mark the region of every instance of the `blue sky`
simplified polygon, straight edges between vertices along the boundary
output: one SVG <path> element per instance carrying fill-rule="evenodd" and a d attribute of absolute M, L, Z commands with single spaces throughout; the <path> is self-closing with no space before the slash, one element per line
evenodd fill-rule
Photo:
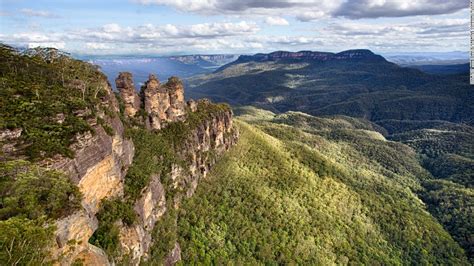
<path fill-rule="evenodd" d="M 11 45 L 28 47 L 51 46 L 78 54 L 131 54 L 158 55 L 204 53 L 253 53 L 280 50 L 296 51 L 301 50 L 338 51 L 354 48 L 368 48 L 380 53 L 412 51 L 469 51 L 469 13 L 467 0 L 282 0 L 275 1 L 267 0 L 99 0 L 0 0 L 0 41 Z"/>

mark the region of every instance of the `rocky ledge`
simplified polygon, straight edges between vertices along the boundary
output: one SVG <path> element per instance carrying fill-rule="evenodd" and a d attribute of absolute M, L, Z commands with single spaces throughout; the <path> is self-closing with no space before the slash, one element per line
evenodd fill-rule
<path fill-rule="evenodd" d="M 216 105 L 207 100 L 185 102 L 182 82 L 177 78 L 170 78 L 166 84 L 161 84 L 153 74 L 142 88 L 140 94 L 137 93 L 130 73 L 120 73 L 116 81 L 120 96 L 119 100 L 123 103 L 122 115 L 119 114 L 119 103 L 115 98 L 110 85 L 105 82 L 104 87 L 108 96 L 104 103 L 115 115 L 103 116 L 106 125 L 90 121 L 95 131 L 77 137 L 73 148 L 75 156 L 71 158 L 57 157 L 44 162 L 49 167 L 65 171 L 78 186 L 83 195 L 82 209 L 56 222 L 56 246 L 52 248 L 54 256 L 61 265 L 68 265 L 79 261 L 90 265 L 108 265 L 126 261 L 127 264 L 136 265 L 150 259 L 150 249 L 158 239 L 152 237 L 155 225 L 169 212 L 178 209 L 183 198 L 192 196 L 201 179 L 205 177 L 218 158 L 238 141 L 238 132 L 232 125 L 232 110 L 226 105 Z M 129 167 L 137 163 L 135 157 L 137 145 L 125 133 L 129 127 L 159 135 L 164 130 L 174 130 L 170 135 L 180 135 L 173 147 L 178 163 L 171 163 L 168 173 L 158 172 L 151 175 L 137 197 L 128 197 L 124 191 Z M 113 224 L 119 231 L 119 252 L 113 256 L 97 246 L 92 245 L 90 240 L 94 233 L 101 225 L 98 216 L 103 201 L 109 199 L 118 199 L 129 202 L 133 198 L 132 209 L 137 219 L 129 225 L 119 219 Z M 162 262 L 168 266 L 180 260 L 180 246 L 176 241 Z M 159 163 L 165 159 L 158 148 L 153 156 Z"/>

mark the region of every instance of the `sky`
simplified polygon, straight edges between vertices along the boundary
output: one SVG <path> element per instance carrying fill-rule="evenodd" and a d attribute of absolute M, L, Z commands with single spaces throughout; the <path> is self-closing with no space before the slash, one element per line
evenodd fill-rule
<path fill-rule="evenodd" d="M 469 50 L 469 32 L 470 15 L 469 0 L 256 0 L 63 0 L 0 0 L 0 42 L 19 47 L 54 47 L 74 54 L 97 55 L 165 55 L 188 54 L 212 54 L 219 53 L 234 54 L 268 52 L 279 50 L 294 51 L 304 50 L 337 52 L 342 50 L 363 48 L 382 53 L 399 52 L 440 52 Z"/>

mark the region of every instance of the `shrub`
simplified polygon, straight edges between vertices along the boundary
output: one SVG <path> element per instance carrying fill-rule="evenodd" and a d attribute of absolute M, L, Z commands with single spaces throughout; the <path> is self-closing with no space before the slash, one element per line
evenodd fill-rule
<path fill-rule="evenodd" d="M 51 237 L 54 231 L 54 228 L 49 226 L 44 226 L 43 221 L 39 220 L 32 220 L 25 218 L 13 217 L 7 220 L 0 221 L 0 265 L 43 265 L 48 262 L 49 254 L 49 247 L 52 243 L 53 238 Z"/>
<path fill-rule="evenodd" d="M 8 162 L 0 162 L 0 220 L 5 220 L 12 217 L 22 217 L 30 219 L 36 219 L 44 216 L 50 219 L 57 219 L 72 213 L 80 207 L 81 195 L 77 187 L 63 174 L 57 171 L 44 169 L 26 161 L 10 161 Z"/>

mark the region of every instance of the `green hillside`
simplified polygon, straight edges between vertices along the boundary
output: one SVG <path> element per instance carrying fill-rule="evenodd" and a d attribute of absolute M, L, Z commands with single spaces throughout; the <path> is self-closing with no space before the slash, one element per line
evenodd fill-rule
<path fill-rule="evenodd" d="M 474 111 L 474 91 L 470 88 L 468 75 L 430 75 L 416 69 L 404 68 L 375 55 L 369 51 L 362 50 L 364 54 L 362 58 L 337 60 L 320 60 L 312 58 L 303 58 L 299 60 L 284 58 L 261 59 L 259 55 L 242 57 L 235 62 L 224 67 L 212 74 L 196 77 L 189 80 L 191 97 L 209 97 L 217 101 L 225 101 L 235 105 L 253 105 L 277 112 L 300 111 L 314 115 L 332 115 L 339 114 L 364 118 L 374 121 L 390 119 L 403 120 L 443 120 L 447 121 L 473 123 Z"/>
<path fill-rule="evenodd" d="M 195 195 L 186 201 L 179 214 L 179 239 L 183 252 L 183 262 L 220 263 L 232 261 L 238 264 L 283 264 L 290 263 L 325 265 L 336 263 L 375 264 L 445 264 L 458 265 L 469 264 L 465 252 L 436 219 L 430 214 L 418 195 L 428 193 L 423 184 L 433 177 L 421 167 L 414 150 L 403 144 L 386 140 L 380 132 L 384 133 L 382 129 L 369 121 L 341 116 L 335 117 L 317 118 L 305 114 L 292 112 L 280 115 L 253 108 L 242 108 L 235 111 L 239 114 L 237 123 L 241 133 L 241 141 L 215 167 L 210 176 L 200 184 Z"/>

